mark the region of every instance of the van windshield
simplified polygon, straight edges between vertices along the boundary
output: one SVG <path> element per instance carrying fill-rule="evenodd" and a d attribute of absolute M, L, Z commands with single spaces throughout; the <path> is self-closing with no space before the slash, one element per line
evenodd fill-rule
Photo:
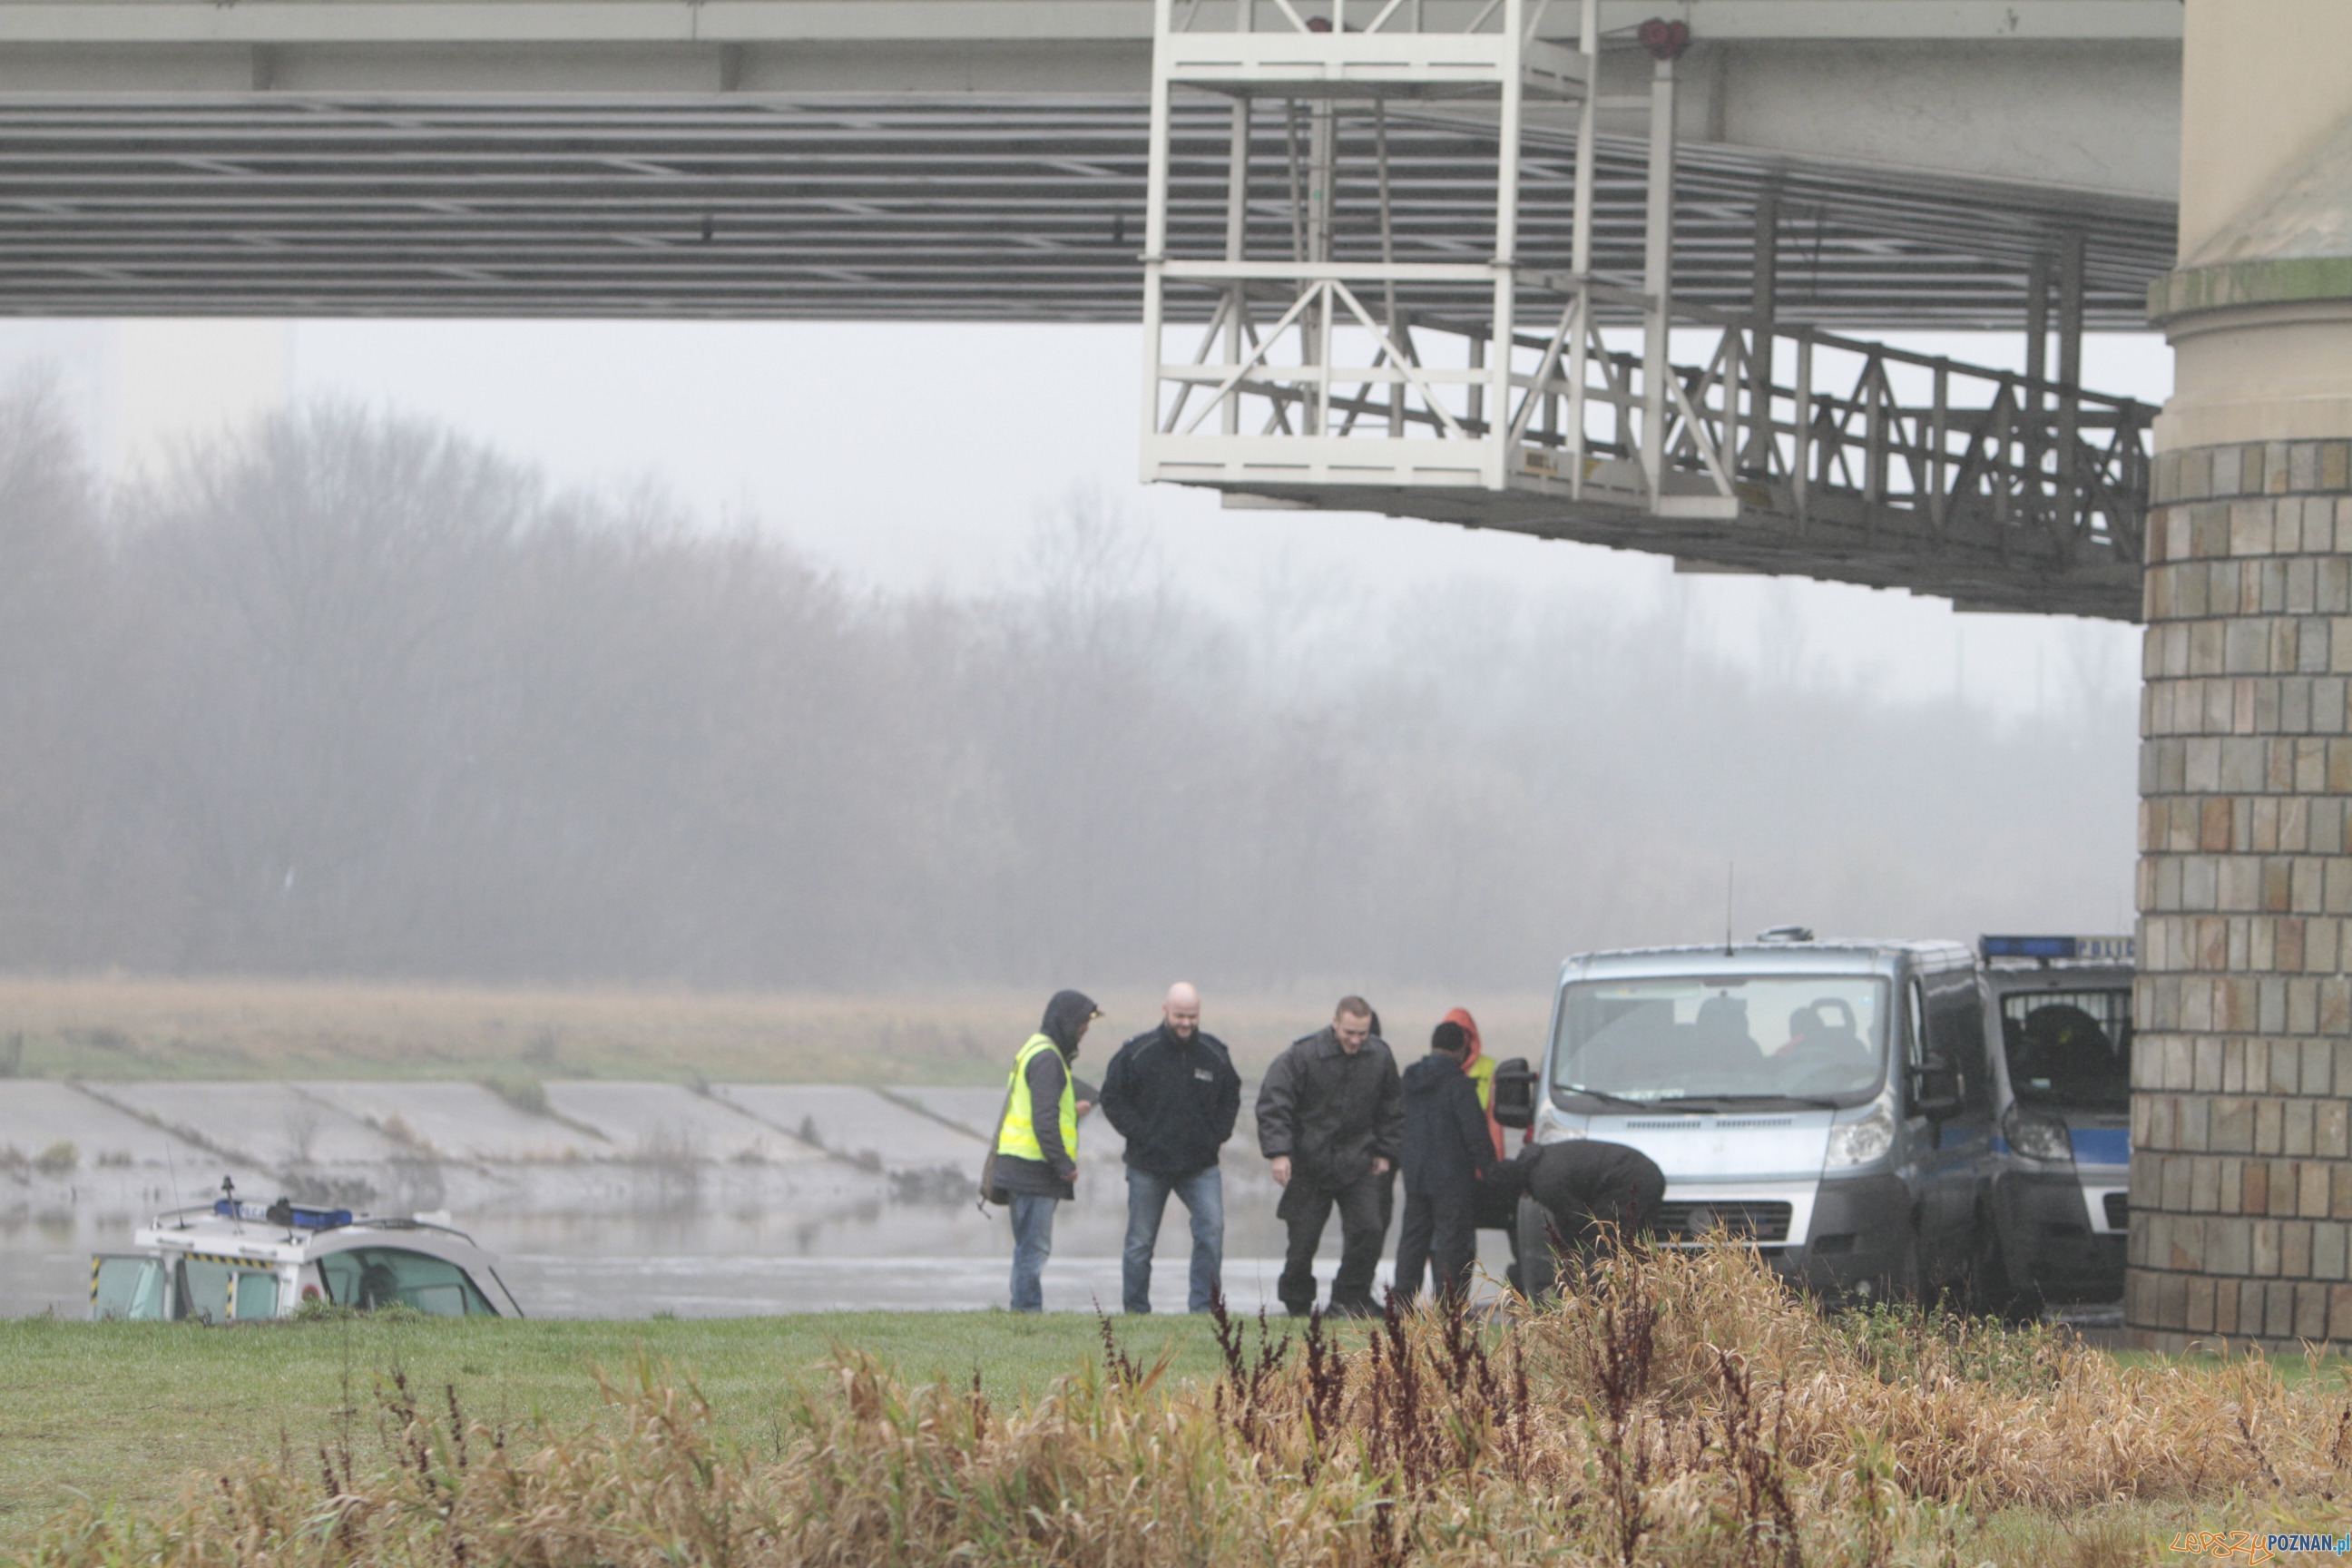
<path fill-rule="evenodd" d="M 2119 988 L 2011 993 L 2001 998 L 2002 1036 L 2012 1095 L 2023 1104 L 2056 1109 L 2125 1110 L 2130 1106 L 2131 992 Z"/>
<path fill-rule="evenodd" d="M 1844 1105 L 1866 1100 L 1882 1081 L 1889 987 L 1883 978 L 1867 975 L 1732 975 L 1583 981 L 1564 987 L 1552 1054 L 1554 1088 L 1629 1100 L 1827 1099 Z"/>

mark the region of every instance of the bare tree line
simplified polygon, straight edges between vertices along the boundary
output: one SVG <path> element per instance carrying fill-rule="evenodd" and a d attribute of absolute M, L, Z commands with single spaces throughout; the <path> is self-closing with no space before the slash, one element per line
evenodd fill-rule
<path fill-rule="evenodd" d="M 1397 984 L 1530 982 L 1571 947 L 1707 938 L 1723 931 L 1726 861 L 1739 861 L 1737 921 L 1967 935 L 1987 923 L 2112 923 L 2128 884 L 2133 768 L 2129 703 L 2086 697 L 2047 723 L 2002 725 L 1948 700 L 1892 700 L 1745 672 L 1706 653 L 1675 616 L 1440 584 L 1401 602 L 1356 600 L 1341 584 L 1222 617 L 1166 583 L 1141 535 L 1082 505 L 1043 526 L 1014 587 L 962 596 L 859 595 L 773 540 L 702 531 L 652 496 L 557 494 L 522 466 L 444 428 L 334 405 L 303 406 L 202 447 L 128 493 L 102 496 L 58 410 L 31 387 L 0 406 L 0 968 L 857 987 L 1194 977 L 1232 987 L 1340 976 Z"/>

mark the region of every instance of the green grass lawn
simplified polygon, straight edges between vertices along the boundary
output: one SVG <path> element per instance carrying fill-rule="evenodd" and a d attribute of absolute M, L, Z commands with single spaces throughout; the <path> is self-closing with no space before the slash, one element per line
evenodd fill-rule
<path fill-rule="evenodd" d="M 376 1391 L 397 1369 L 437 1403 L 450 1383 L 469 1418 L 511 1420 L 536 1413 L 560 1424 L 581 1422 L 597 1407 L 599 1370 L 620 1381 L 640 1355 L 694 1381 L 713 1403 L 718 1429 L 735 1443 L 772 1443 L 793 1392 L 821 1376 L 835 1346 L 862 1347 L 912 1378 L 968 1384 L 977 1368 L 984 1389 L 1001 1401 L 1029 1397 L 1102 1352 L 1098 1320 L 1075 1312 L 1030 1318 L 998 1312 L 814 1314 L 776 1318 L 643 1321 L 340 1321 L 213 1330 L 184 1324 L 84 1323 L 36 1320 L 0 1321 L 0 1553 L 28 1547 L 40 1524 L 73 1500 L 69 1489 L 140 1506 L 167 1501 L 189 1478 L 233 1465 L 240 1457 L 291 1453 L 299 1463 L 348 1429 L 356 1463 L 365 1468 L 381 1453 Z M 1209 1374 L 1217 1363 L 1216 1344 L 1205 1321 L 1173 1316 L 1113 1320 L 1122 1350 L 1144 1364 L 1172 1349 L 1174 1375 Z"/>
<path fill-rule="evenodd" d="M 625 1383 L 642 1357 L 664 1378 L 690 1379 L 709 1398 L 721 1440 L 757 1448 L 776 1442 L 785 1407 L 824 1376 L 836 1347 L 862 1348 L 912 1379 L 968 1384 L 975 1370 L 996 1400 L 1025 1400 L 1103 1354 L 1098 1320 L 1077 1312 L 1029 1318 L 992 1312 L 839 1313 L 772 1318 L 633 1321 L 360 1319 L 213 1330 L 181 1324 L 81 1323 L 44 1320 L 0 1321 L 0 1555 L 29 1547 L 40 1528 L 82 1493 L 151 1510 L 245 1458 L 289 1456 L 299 1468 L 314 1466 L 317 1448 L 348 1437 L 356 1467 L 375 1468 L 383 1455 L 379 1394 L 396 1371 L 436 1406 L 452 1383 L 468 1417 L 512 1425 L 535 1415 L 562 1427 L 584 1422 L 599 1405 L 598 1372 Z M 1203 1377 L 1216 1371 L 1219 1352 L 1205 1320 L 1166 1316 L 1112 1320 L 1121 1351 L 1144 1365 L 1169 1352 L 1173 1377 Z M 2275 1359 L 2288 1381 L 2347 1381 L 2342 1360 Z M 2019 1514 L 2020 1561 L 2034 1560 L 2057 1526 L 2037 1514 Z M 2125 1510 L 2134 1531 L 2175 1523 L 2169 1509 Z M 2192 1379 L 2218 1369 L 2218 1358 L 2196 1356 L 2179 1363 Z M 2116 1359 L 2142 1363 L 2158 1359 L 2125 1351 Z"/>

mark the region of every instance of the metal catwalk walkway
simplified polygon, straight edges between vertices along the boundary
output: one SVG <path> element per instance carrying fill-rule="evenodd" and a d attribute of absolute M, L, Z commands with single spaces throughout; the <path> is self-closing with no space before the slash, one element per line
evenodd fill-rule
<path fill-rule="evenodd" d="M 1635 279 L 1608 277 L 1596 247 L 1598 6 L 1587 0 L 1580 50 L 1539 39 L 1540 0 L 1493 0 L 1465 31 L 1418 30 L 1412 0 L 1338 0 L 1306 16 L 1288 0 L 1159 0 L 1147 254 L 1145 479 L 1216 488 L 1235 503 L 1379 511 L 1669 553 L 1696 568 L 1795 574 L 1948 596 L 1965 607 L 2137 619 L 2152 408 L 2078 386 L 2088 287 L 2081 232 L 2029 260 L 2029 363 L 2022 375 L 1982 370 L 1785 324 L 1780 313 L 1783 237 L 1769 196 L 1755 207 L 1750 298 L 1737 314 L 1679 298 L 1675 64 L 1688 38 L 1679 24 L 1651 23 L 1643 268 Z M 1486 184 L 1457 187 L 1455 222 L 1484 227 L 1484 246 L 1447 246 L 1412 229 L 1396 124 L 1438 113 L 1485 132 Z M 1528 125 L 1573 114 L 1565 266 L 1526 243 Z M 1202 94 L 1222 99 L 1229 133 L 1222 150 L 1174 133 L 1178 102 Z M 1222 247 L 1172 219 L 1213 199 L 1223 216 Z M 2053 303 L 2060 350 L 2054 375 L 2043 361 Z"/>

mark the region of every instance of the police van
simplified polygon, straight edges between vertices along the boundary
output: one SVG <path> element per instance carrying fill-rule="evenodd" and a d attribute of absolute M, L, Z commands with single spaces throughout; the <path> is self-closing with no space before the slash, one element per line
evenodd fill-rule
<path fill-rule="evenodd" d="M 1793 926 L 1765 932 L 1749 943 L 1582 953 L 1567 959 L 1559 975 L 1549 1040 L 1528 1104 L 1510 1120 L 1531 1121 L 1537 1143 L 1587 1138 L 1632 1145 L 1657 1163 L 1667 1183 L 1654 1233 L 1663 1243 L 1693 1247 L 1719 1233 L 1748 1243 L 1790 1282 L 1829 1295 L 1857 1298 L 1913 1297 L 1965 1286 L 1984 1249 L 1982 1185 L 1996 1136 L 1997 1103 L 1988 1059 L 1987 998 L 1975 952 L 1961 943 L 1930 941 L 1822 940 Z M 1522 1270 L 1532 1295 L 1549 1288 L 1549 1215 L 1523 1199 L 1519 1215 Z"/>
<path fill-rule="evenodd" d="M 523 1315 L 496 1271 L 495 1259 L 463 1232 L 421 1218 L 376 1218 L 279 1200 L 267 1206 L 236 1199 L 232 1184 L 223 1181 L 224 1195 L 210 1205 L 167 1211 L 133 1231 L 132 1252 L 98 1255 L 91 1260 L 90 1316 L 93 1321 L 194 1321 L 219 1325 L 293 1316 L 305 1302 L 320 1301 L 370 1310 L 399 1304 L 433 1317 Z M 506 1310 L 493 1304 L 493 1288 Z"/>
<path fill-rule="evenodd" d="M 1988 1308 L 2022 1317 L 2042 1306 L 2115 1301 L 2123 1296 L 2127 1232 L 2134 939 L 2129 937 L 1987 936 L 1979 941 L 1983 981 L 1999 1042 L 1993 1084 L 1997 1115 L 1988 1170 L 1988 1208 L 1992 1222 L 1979 1265 L 1979 1297 Z"/>

